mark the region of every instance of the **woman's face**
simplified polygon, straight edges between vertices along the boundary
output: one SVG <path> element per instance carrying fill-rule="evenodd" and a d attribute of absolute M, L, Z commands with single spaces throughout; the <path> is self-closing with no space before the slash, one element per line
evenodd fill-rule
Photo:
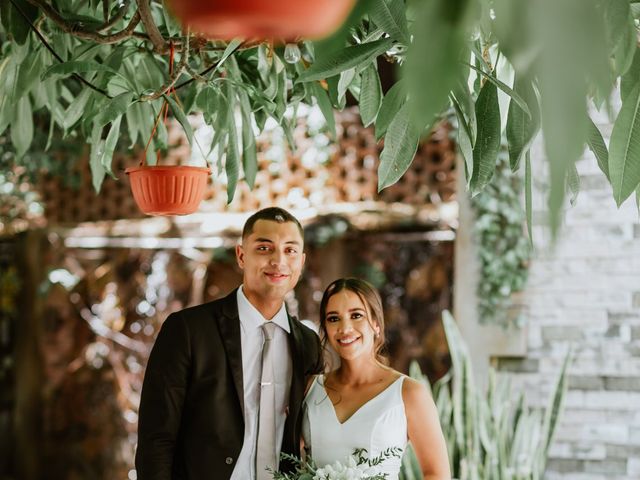
<path fill-rule="evenodd" d="M 379 332 L 379 326 L 372 321 L 368 308 L 356 293 L 349 290 L 343 290 L 329 297 L 324 322 L 328 341 L 341 358 L 348 360 L 364 356 L 374 358 L 375 346 L 375 337 Z"/>

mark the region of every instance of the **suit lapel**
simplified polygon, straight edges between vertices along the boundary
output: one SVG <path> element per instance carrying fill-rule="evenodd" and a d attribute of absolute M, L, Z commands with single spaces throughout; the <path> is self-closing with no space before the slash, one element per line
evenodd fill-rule
<path fill-rule="evenodd" d="M 303 345 L 302 335 L 295 319 L 288 316 L 291 334 L 289 336 L 289 344 L 292 357 L 292 377 L 290 393 L 290 406 L 298 404 L 298 394 L 301 385 L 304 385 L 304 361 L 302 353 Z"/>
<path fill-rule="evenodd" d="M 244 401 L 243 378 L 242 359 L 240 322 L 237 304 L 237 289 L 226 297 L 222 309 L 222 315 L 217 317 L 217 320 L 221 334 L 227 357 L 231 370 L 239 402 L 244 414 Z"/>

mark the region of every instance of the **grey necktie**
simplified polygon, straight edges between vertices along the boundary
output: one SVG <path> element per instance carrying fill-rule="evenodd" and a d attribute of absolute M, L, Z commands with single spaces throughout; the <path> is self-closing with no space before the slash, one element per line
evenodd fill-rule
<path fill-rule="evenodd" d="M 259 413 L 256 459 L 256 480 L 270 480 L 273 476 L 265 469 L 270 468 L 277 471 L 278 463 L 276 457 L 276 418 L 275 377 L 274 373 L 275 353 L 273 346 L 273 338 L 276 326 L 273 322 L 266 322 L 261 327 L 264 334 L 264 342 L 262 354 L 262 366 Z"/>

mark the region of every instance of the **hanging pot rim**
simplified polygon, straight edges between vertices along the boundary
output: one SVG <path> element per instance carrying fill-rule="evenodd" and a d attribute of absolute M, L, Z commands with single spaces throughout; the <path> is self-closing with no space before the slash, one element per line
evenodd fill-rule
<path fill-rule="evenodd" d="M 138 166 L 125 168 L 126 175 L 140 171 L 153 171 L 157 172 L 166 171 L 179 171 L 177 170 L 185 171 L 204 172 L 211 173 L 211 167 L 202 167 L 187 165 L 142 165 Z"/>

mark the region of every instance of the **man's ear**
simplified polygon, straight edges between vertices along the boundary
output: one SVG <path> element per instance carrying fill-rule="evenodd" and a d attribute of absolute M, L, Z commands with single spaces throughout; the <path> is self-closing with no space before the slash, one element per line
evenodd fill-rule
<path fill-rule="evenodd" d="M 302 258 L 302 267 L 304 267 L 306 259 L 306 255 L 303 251 Z"/>
<path fill-rule="evenodd" d="M 236 247 L 235 254 L 236 252 L 236 258 L 238 265 L 241 269 L 244 269 L 244 253 L 242 245 L 238 244 Z"/>

